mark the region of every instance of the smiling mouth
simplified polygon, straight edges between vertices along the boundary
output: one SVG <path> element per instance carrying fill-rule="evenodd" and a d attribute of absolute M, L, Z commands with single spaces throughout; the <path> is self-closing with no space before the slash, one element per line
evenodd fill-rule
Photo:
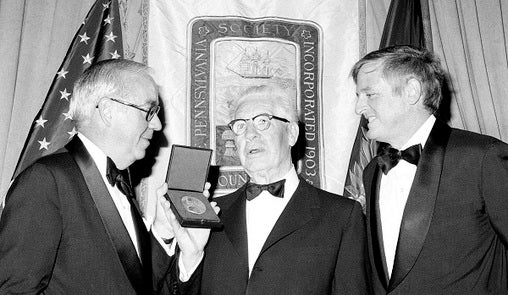
<path fill-rule="evenodd" d="M 253 148 L 248 150 L 248 155 L 254 155 L 258 153 L 262 152 L 262 150 L 258 148 Z"/>
<path fill-rule="evenodd" d="M 364 116 L 364 117 L 368 122 L 369 123 L 370 123 L 377 118 L 374 116 Z"/>

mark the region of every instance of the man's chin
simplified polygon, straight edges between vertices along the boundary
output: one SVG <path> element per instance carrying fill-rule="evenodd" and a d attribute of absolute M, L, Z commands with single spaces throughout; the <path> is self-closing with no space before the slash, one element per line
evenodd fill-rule
<path fill-rule="evenodd" d="M 138 150 L 137 152 L 136 150 L 135 156 L 135 160 L 140 160 L 144 158 L 146 154 L 146 151 L 144 150 Z"/>
<path fill-rule="evenodd" d="M 376 134 L 374 130 L 370 129 L 366 132 L 366 134 L 365 135 L 367 139 L 372 140 L 376 140 Z"/>
<path fill-rule="evenodd" d="M 249 173 L 249 174 L 253 173 L 257 173 L 269 169 L 269 167 L 266 167 L 267 162 L 264 162 L 259 160 L 255 160 L 250 162 L 248 161 L 246 162 L 244 166 L 245 171 Z"/>

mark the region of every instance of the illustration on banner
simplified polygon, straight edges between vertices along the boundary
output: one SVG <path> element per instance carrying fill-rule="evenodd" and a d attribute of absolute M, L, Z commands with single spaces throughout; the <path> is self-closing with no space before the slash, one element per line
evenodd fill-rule
<path fill-rule="evenodd" d="M 189 25 L 189 90 L 190 142 L 191 146 L 211 148 L 215 151 L 211 164 L 219 167 L 217 194 L 226 193 L 241 187 L 248 179 L 240 164 L 235 148 L 234 135 L 227 125 L 232 119 L 232 104 L 246 88 L 253 86 L 273 84 L 294 94 L 295 99 L 294 103 L 300 114 L 301 127 L 300 132 L 302 151 L 296 164 L 297 172 L 309 182 L 319 187 L 322 183 L 320 170 L 321 130 L 321 58 L 320 29 L 315 23 L 274 18 L 251 19 L 240 17 L 197 17 Z"/>

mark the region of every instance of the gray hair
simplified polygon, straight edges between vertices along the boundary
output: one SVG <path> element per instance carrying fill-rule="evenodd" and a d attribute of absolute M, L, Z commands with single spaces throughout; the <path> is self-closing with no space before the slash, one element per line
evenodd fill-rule
<path fill-rule="evenodd" d="M 72 117 L 78 127 L 85 124 L 89 121 L 94 110 L 102 98 L 110 96 L 129 97 L 129 86 L 133 80 L 146 79 L 155 85 L 151 76 L 149 67 L 140 63 L 123 59 L 115 59 L 113 60 L 104 60 L 93 65 L 83 72 L 83 73 L 74 84 L 69 110 Z"/>
<path fill-rule="evenodd" d="M 273 115 L 281 116 L 293 122 L 298 122 L 298 112 L 296 106 L 296 93 L 294 89 L 285 89 L 272 85 L 258 85 L 256 86 L 251 86 L 244 90 L 239 96 L 239 98 L 233 101 L 231 109 L 231 118 L 234 118 L 236 112 L 239 106 L 244 102 L 248 100 L 255 100 L 260 98 L 271 99 L 274 106 Z"/>

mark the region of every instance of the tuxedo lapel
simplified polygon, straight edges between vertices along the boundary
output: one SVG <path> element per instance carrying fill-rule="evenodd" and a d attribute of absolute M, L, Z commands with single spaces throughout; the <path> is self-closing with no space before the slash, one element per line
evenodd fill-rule
<path fill-rule="evenodd" d="M 318 208 L 318 204 L 314 196 L 315 196 L 311 191 L 310 185 L 306 183 L 307 182 L 300 177 L 300 182 L 294 194 L 284 210 L 283 211 L 266 240 L 261 250 L 260 255 L 278 241 L 300 228 L 313 218 L 313 211 Z"/>
<path fill-rule="evenodd" d="M 106 230 L 119 257 L 121 263 L 131 283 L 139 295 L 146 293 L 146 285 L 142 283 L 145 281 L 140 261 L 131 239 L 114 203 L 93 160 L 84 146 L 76 135 L 73 140 L 65 146 L 78 165 L 84 178 L 91 196 L 94 202 Z"/>
<path fill-rule="evenodd" d="M 241 259 L 242 268 L 246 271 L 248 277 L 248 243 L 247 239 L 246 216 L 246 199 L 245 190 L 246 186 L 244 186 L 237 191 L 239 195 L 228 210 L 226 214 L 221 215 L 221 219 L 224 225 L 224 231 Z"/>
<path fill-rule="evenodd" d="M 364 170 L 365 175 L 364 179 L 366 198 L 366 203 L 367 239 L 371 241 L 368 243 L 370 259 L 374 262 L 374 266 L 380 281 L 385 289 L 387 288 L 389 280 L 384 250 L 382 229 L 380 217 L 379 204 L 379 192 L 382 174 L 381 170 L 377 164 L 377 161 L 373 160 L 371 164 Z"/>
<path fill-rule="evenodd" d="M 403 214 L 400 231 L 392 274 L 389 285 L 388 292 L 397 287 L 413 266 L 422 248 L 431 223 L 438 191 L 444 158 L 446 145 L 448 141 L 451 129 L 446 124 L 436 121 L 423 150 L 414 179 Z"/>

